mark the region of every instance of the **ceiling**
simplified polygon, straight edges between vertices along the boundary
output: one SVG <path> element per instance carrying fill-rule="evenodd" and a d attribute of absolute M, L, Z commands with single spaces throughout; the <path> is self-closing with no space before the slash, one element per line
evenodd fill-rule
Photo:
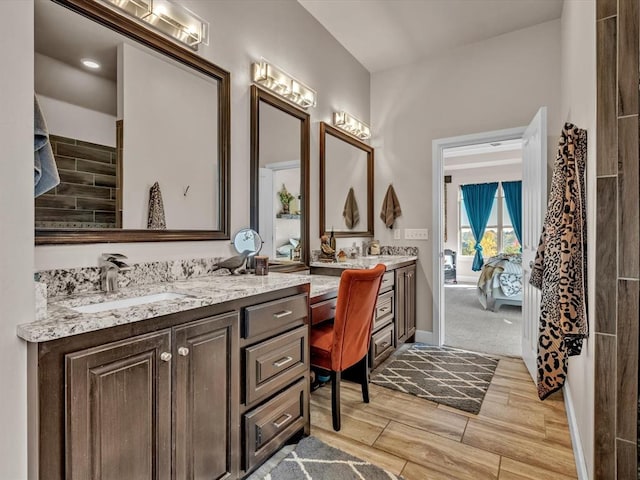
<path fill-rule="evenodd" d="M 372 73 L 415 62 L 451 49 L 559 18 L 562 11 L 563 0 L 298 0 L 360 63 Z"/>
<path fill-rule="evenodd" d="M 522 163 L 522 139 L 515 139 L 497 142 L 475 144 L 458 147 L 448 148 L 443 151 L 444 165 L 444 169 L 445 173 L 450 173 L 456 170 L 465 170 L 481 168 L 489 168 L 504 167 L 508 165 L 518 165 Z"/>

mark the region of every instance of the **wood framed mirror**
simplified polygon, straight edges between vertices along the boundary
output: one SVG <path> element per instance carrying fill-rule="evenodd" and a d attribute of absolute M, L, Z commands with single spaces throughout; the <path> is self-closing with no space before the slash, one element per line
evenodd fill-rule
<path fill-rule="evenodd" d="M 320 130 L 320 234 L 333 232 L 335 237 L 372 237 L 374 233 L 373 210 L 373 187 L 374 149 L 368 145 L 353 137 L 321 121 Z"/>
<path fill-rule="evenodd" d="M 47 123 L 61 181 L 57 187 L 35 199 L 35 244 L 49 244 L 207 240 L 230 239 L 229 191 L 230 109 L 230 73 L 170 39 L 100 3 L 83 0 L 35 0 L 35 92 Z M 155 182 L 159 183 L 166 219 L 166 229 L 149 229 L 147 223 L 150 189 Z M 103 66 L 94 73 L 82 70 L 79 56 L 99 58 Z M 105 90 L 94 89 L 106 85 Z"/>
<path fill-rule="evenodd" d="M 310 118 L 309 114 L 252 84 L 251 93 L 251 225 L 260 235 L 264 242 L 261 254 L 269 256 L 270 263 L 285 269 L 289 268 L 296 269 L 309 264 L 309 200 Z"/>

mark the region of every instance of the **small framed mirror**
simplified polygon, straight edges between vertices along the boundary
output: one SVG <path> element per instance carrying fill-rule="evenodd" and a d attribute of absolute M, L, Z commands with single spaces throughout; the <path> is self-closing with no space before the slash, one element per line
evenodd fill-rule
<path fill-rule="evenodd" d="M 373 209 L 373 173 L 374 149 L 361 141 L 321 121 L 320 126 L 320 234 L 333 231 L 335 237 L 370 237 L 374 236 Z"/>
<path fill-rule="evenodd" d="M 248 252 L 248 256 L 255 256 L 260 252 L 263 242 L 259 234 L 255 230 L 248 228 L 244 228 L 237 232 L 233 240 L 234 249 L 239 253 Z"/>
<path fill-rule="evenodd" d="M 251 89 L 251 227 L 260 234 L 264 243 L 261 255 L 268 255 L 270 263 L 283 265 L 283 268 L 297 268 L 309 264 L 309 171 L 310 119 L 309 114 L 263 90 L 254 85 Z"/>

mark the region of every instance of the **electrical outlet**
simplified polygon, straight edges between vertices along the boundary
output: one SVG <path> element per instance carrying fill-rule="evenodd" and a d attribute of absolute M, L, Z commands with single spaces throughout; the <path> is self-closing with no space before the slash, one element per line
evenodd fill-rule
<path fill-rule="evenodd" d="M 394 239 L 396 240 L 400 240 L 401 238 L 401 229 L 394 229 Z"/>
<path fill-rule="evenodd" d="M 405 239 L 418 240 L 429 240 L 429 232 L 427 228 L 423 228 L 421 229 L 405 229 Z"/>

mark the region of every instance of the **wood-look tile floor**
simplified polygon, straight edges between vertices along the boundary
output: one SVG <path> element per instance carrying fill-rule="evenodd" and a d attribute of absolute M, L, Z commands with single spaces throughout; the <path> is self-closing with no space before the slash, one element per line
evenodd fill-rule
<path fill-rule="evenodd" d="M 522 361 L 514 358 L 501 358 L 479 414 L 472 414 L 371 384 L 369 404 L 363 404 L 359 385 L 342 381 L 342 429 L 338 432 L 332 431 L 330 384 L 311 393 L 311 433 L 326 443 L 377 465 L 408 480 L 555 480 L 576 479 L 577 475 L 562 395 L 558 393 L 542 402 L 537 398 L 535 387 Z"/>

